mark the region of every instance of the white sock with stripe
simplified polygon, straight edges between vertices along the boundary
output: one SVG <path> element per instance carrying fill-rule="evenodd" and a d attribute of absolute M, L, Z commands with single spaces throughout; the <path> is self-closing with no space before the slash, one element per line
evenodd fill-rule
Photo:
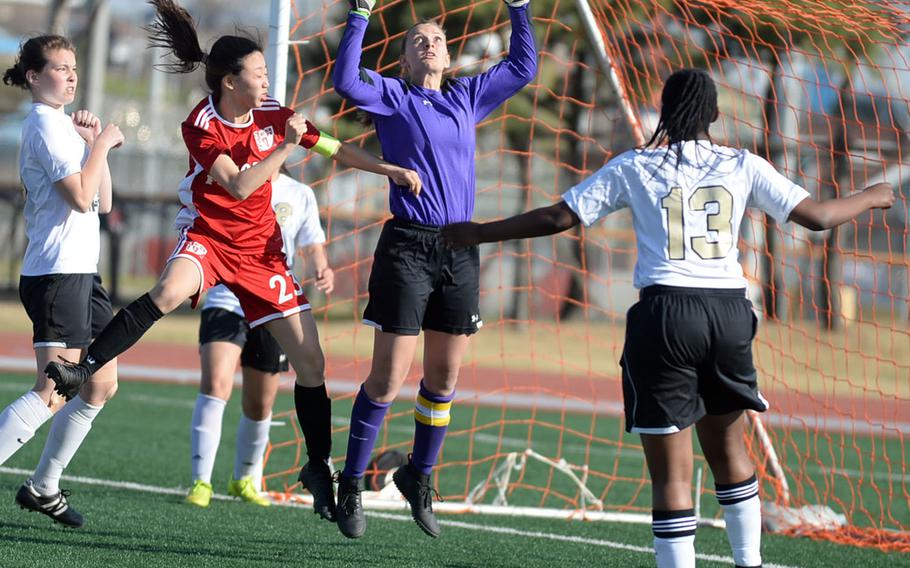
<path fill-rule="evenodd" d="M 652 511 L 652 531 L 654 535 L 654 546 L 658 568 L 695 568 L 695 555 L 694 542 L 697 523 L 693 509 L 673 511 Z"/>
<path fill-rule="evenodd" d="M 754 475 L 748 479 L 742 482 L 734 484 L 715 484 L 716 496 L 723 509 L 727 535 L 732 549 L 732 554 L 737 567 L 756 567 L 762 564 L 760 549 L 761 541 L 761 506 L 759 496 L 757 479 Z"/>
<path fill-rule="evenodd" d="M 34 489 L 45 497 L 59 493 L 59 479 L 91 429 L 93 421 L 103 407 L 90 405 L 77 395 L 64 406 L 55 416 L 38 466 L 32 478 Z"/>
<path fill-rule="evenodd" d="M 221 439 L 222 423 L 226 402 L 218 398 L 203 394 L 198 394 L 191 422 L 191 461 L 192 481 L 201 480 L 210 484 L 217 452 Z"/>
<path fill-rule="evenodd" d="M 238 480 L 251 475 L 257 491 L 261 489 L 262 468 L 264 452 L 268 444 L 271 421 L 271 415 L 261 421 L 250 420 L 244 413 L 241 418 L 238 426 L 234 470 L 234 479 Z"/>
<path fill-rule="evenodd" d="M 34 391 L 29 391 L 7 406 L 0 415 L 0 466 L 4 463 L 27 442 L 33 437 L 35 432 L 54 415 L 38 394 Z"/>

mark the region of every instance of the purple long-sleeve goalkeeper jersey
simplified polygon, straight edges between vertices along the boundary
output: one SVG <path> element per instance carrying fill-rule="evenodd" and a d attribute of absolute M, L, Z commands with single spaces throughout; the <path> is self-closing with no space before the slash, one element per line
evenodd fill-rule
<path fill-rule="evenodd" d="M 475 198 L 475 125 L 533 79 L 537 69 L 537 55 L 527 5 L 520 8 L 510 8 L 512 30 L 508 57 L 482 74 L 447 80 L 440 91 L 420 87 L 399 78 L 386 78 L 373 71 L 360 68 L 362 44 L 368 20 L 355 12 L 350 13 L 338 53 L 333 77 L 336 91 L 353 104 L 370 114 L 376 128 L 384 159 L 397 165 L 415 170 L 422 180 L 423 188 L 418 198 L 390 180 L 390 210 L 396 217 L 428 225 L 438 226 L 471 220 Z"/>

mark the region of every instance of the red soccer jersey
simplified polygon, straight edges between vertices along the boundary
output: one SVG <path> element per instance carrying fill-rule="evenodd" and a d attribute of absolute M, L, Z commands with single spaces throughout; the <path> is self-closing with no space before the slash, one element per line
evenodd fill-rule
<path fill-rule="evenodd" d="M 227 154 L 242 171 L 267 158 L 283 141 L 286 121 L 295 111 L 280 105 L 278 101 L 270 98 L 259 108 L 252 109 L 249 120 L 243 124 L 233 124 L 219 115 L 210 95 L 197 105 L 182 125 L 182 134 L 189 153 L 189 170 L 178 191 L 182 207 L 174 224 L 178 230 L 185 229 L 200 233 L 228 250 L 241 254 L 281 253 L 282 247 L 281 233 L 271 206 L 271 181 L 267 182 L 244 200 L 238 200 L 217 183 L 208 173 L 219 155 Z M 320 131 L 310 122 L 300 144 L 306 148 L 311 148 L 319 141 Z"/>

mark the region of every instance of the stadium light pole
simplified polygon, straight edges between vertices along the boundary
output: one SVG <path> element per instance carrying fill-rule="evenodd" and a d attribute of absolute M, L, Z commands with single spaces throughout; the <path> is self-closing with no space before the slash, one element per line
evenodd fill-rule
<path fill-rule="evenodd" d="M 272 97 L 278 100 L 280 104 L 284 105 L 286 96 L 287 66 L 289 38 L 290 0 L 272 0 L 270 14 L 268 43 L 266 56 L 270 77 L 270 93 Z"/>

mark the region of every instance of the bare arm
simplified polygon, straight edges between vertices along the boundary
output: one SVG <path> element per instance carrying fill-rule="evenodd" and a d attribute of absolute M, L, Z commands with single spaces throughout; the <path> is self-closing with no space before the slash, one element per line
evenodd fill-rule
<path fill-rule="evenodd" d="M 255 165 L 242 171 L 227 154 L 220 155 L 213 164 L 209 172 L 210 176 L 231 195 L 239 200 L 244 200 L 261 187 L 275 175 L 289 156 L 296 143 L 288 139 L 280 145 L 267 157 Z"/>
<path fill-rule="evenodd" d="M 821 201 L 810 198 L 806 198 L 792 210 L 788 219 L 802 226 L 815 231 L 833 228 L 854 218 L 867 210 L 879 208 L 888 209 L 893 205 L 895 198 L 892 186 L 887 183 L 878 183 L 866 188 L 861 192 L 847 197 Z"/>
<path fill-rule="evenodd" d="M 419 195 L 422 185 L 417 173 L 411 170 L 394 165 L 387 162 L 354 144 L 342 143 L 338 151 L 333 157 L 339 164 L 369 172 L 386 176 L 399 186 L 407 187 L 415 195 Z"/>
<path fill-rule="evenodd" d="M 87 159 L 80 172 L 68 176 L 55 183 L 55 187 L 64 199 L 74 210 L 84 213 L 90 211 L 96 195 L 100 196 L 102 213 L 104 208 L 105 193 L 109 212 L 111 198 L 110 175 L 107 159 L 110 150 L 122 144 L 123 136 L 118 127 L 114 125 L 109 125 L 89 143 L 91 148 Z"/>
<path fill-rule="evenodd" d="M 286 122 L 284 140 L 270 155 L 258 163 L 244 170 L 240 169 L 226 153 L 217 157 L 208 173 L 217 183 L 238 200 L 244 200 L 252 194 L 275 176 L 289 156 L 293 148 L 299 144 L 303 135 L 307 132 L 307 121 L 302 115 L 294 114 Z"/>
<path fill-rule="evenodd" d="M 564 231 L 580 223 L 579 218 L 563 200 L 555 204 L 537 209 L 499 221 L 484 223 L 462 223 L 445 226 L 442 230 L 441 238 L 446 245 L 455 248 L 471 246 L 487 242 L 495 242 L 514 239 L 530 238 L 549 235 Z"/>
<path fill-rule="evenodd" d="M 334 288 L 334 273 L 328 263 L 327 256 L 325 250 L 324 244 L 319 243 L 306 246 L 300 248 L 300 254 L 304 259 L 307 264 L 312 264 L 315 277 L 315 284 L 317 289 L 327 294 L 331 293 Z"/>
<path fill-rule="evenodd" d="M 74 126 L 77 132 L 85 141 L 91 149 L 102 132 L 101 122 L 99 118 L 89 111 L 83 109 L 75 112 L 71 115 Z M 101 183 L 98 191 L 99 201 L 99 213 L 106 214 L 111 211 L 112 203 L 112 183 L 109 164 L 105 159 L 103 171 L 101 177 Z"/>
<path fill-rule="evenodd" d="M 112 179 L 109 164 L 105 159 L 104 168 L 102 175 L 102 180 L 99 189 L 99 214 L 109 214 L 112 208 Z"/>

